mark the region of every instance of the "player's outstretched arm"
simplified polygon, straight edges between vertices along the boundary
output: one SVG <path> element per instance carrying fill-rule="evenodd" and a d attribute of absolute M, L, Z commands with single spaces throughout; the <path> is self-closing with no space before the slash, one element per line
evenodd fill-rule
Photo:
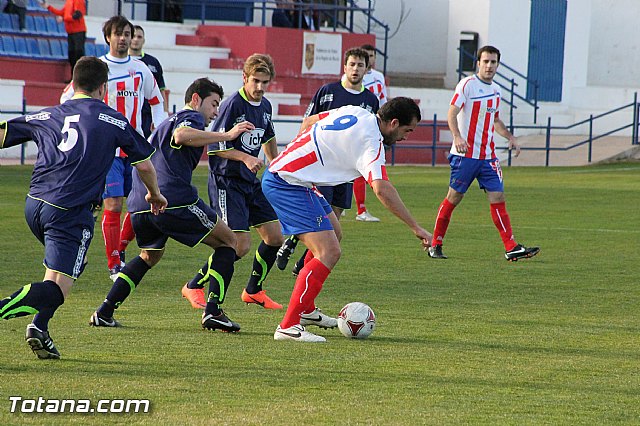
<path fill-rule="evenodd" d="M 145 198 L 150 204 L 152 213 L 156 215 L 163 212 L 167 206 L 168 203 L 166 199 L 160 192 L 157 180 L 156 172 L 151 160 L 147 159 L 133 165 L 136 169 L 140 178 L 147 189 L 148 192 Z"/>
<path fill-rule="evenodd" d="M 423 248 L 425 249 L 431 245 L 432 238 L 432 234 L 427 231 L 418 224 L 404 204 L 394 186 L 388 180 L 378 179 L 371 182 L 372 188 L 376 196 L 385 207 L 391 212 L 408 225 L 416 237 L 422 241 Z"/>
<path fill-rule="evenodd" d="M 242 134 L 256 128 L 251 122 L 244 121 L 236 125 L 228 131 L 223 133 L 206 131 L 196 129 L 189 127 L 181 127 L 175 130 L 173 137 L 176 144 L 181 145 L 197 147 L 202 147 L 214 143 L 233 140 L 237 138 Z"/>

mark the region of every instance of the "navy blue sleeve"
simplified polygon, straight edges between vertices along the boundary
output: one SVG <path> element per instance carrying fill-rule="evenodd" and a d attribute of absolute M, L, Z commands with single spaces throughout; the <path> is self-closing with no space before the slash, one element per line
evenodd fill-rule
<path fill-rule="evenodd" d="M 0 140 L 0 148 L 8 148 L 14 146 L 33 140 L 34 126 L 25 120 L 25 116 L 21 116 L 10 120 L 6 122 L 4 140 Z"/>

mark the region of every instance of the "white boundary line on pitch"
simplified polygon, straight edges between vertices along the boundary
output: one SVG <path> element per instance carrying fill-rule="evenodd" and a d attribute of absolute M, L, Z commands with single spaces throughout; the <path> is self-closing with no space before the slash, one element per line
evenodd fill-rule
<path fill-rule="evenodd" d="M 515 229 L 529 229 L 538 230 L 542 229 L 546 230 L 563 231 L 588 232 L 616 233 L 623 233 L 640 234 L 640 230 L 619 229 L 591 228 L 581 228 L 559 227 L 549 227 L 523 226 L 518 225 Z M 494 228 L 494 225 L 485 224 L 481 224 L 477 225 L 476 224 L 472 225 L 463 225 L 461 226 L 474 227 L 479 227 Z"/>

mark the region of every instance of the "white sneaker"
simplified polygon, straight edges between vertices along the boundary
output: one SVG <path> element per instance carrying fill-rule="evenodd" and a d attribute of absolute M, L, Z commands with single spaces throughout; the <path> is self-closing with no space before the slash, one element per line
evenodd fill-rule
<path fill-rule="evenodd" d="M 326 342 L 325 338 L 306 331 L 302 325 L 294 325 L 294 326 L 284 329 L 278 326 L 274 334 L 274 340 L 284 341 L 285 340 L 289 340 L 301 342 L 305 342 L 320 343 Z"/>
<path fill-rule="evenodd" d="M 372 215 L 367 211 L 364 212 L 364 213 L 356 215 L 356 219 L 357 221 L 370 222 L 380 222 L 380 219 Z"/>
<path fill-rule="evenodd" d="M 322 313 L 320 309 L 316 308 L 315 310 L 310 313 L 306 314 L 301 314 L 301 319 L 300 324 L 304 326 L 313 325 L 317 326 L 321 328 L 333 328 L 337 327 L 337 319 L 328 316 Z"/>

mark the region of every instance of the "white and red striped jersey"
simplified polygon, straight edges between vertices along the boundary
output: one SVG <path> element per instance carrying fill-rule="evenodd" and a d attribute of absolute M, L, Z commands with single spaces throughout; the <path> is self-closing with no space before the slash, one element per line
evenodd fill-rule
<path fill-rule="evenodd" d="M 458 125 L 461 135 L 469 144 L 469 148 L 465 155 L 459 153 L 452 143 L 451 154 L 478 159 L 496 159 L 494 139 L 494 120 L 499 117 L 499 110 L 501 95 L 500 88 L 495 82 L 486 83 L 479 79 L 475 74 L 461 80 L 456 87 L 455 92 L 450 104 L 462 109 L 457 117 Z"/>
<path fill-rule="evenodd" d="M 385 78 L 381 72 L 374 69 L 371 69 L 364 75 L 363 80 L 363 84 L 365 88 L 375 94 L 379 101 L 379 108 L 386 103 L 388 99 Z"/>
<path fill-rule="evenodd" d="M 291 184 L 309 187 L 318 186 L 334 186 L 351 181 L 360 176 L 364 176 L 369 183 L 378 179 L 388 180 L 385 165 L 385 153 L 377 120 L 377 116 L 358 106 L 345 106 L 340 108 L 320 113 L 320 120 L 297 136 L 270 164 L 269 171 L 276 173 L 284 180 Z"/>
<path fill-rule="evenodd" d="M 125 116 L 133 127 L 143 136 L 141 110 L 145 99 L 147 99 L 152 109 L 153 121 L 155 128 L 168 117 L 163 107 L 163 98 L 151 71 L 142 61 L 129 57 L 122 59 L 106 54 L 99 58 L 109 66 L 107 93 L 103 101 Z M 63 103 L 74 95 L 73 85 L 69 84 L 65 89 L 59 102 Z M 118 149 L 115 156 L 126 156 Z"/>

